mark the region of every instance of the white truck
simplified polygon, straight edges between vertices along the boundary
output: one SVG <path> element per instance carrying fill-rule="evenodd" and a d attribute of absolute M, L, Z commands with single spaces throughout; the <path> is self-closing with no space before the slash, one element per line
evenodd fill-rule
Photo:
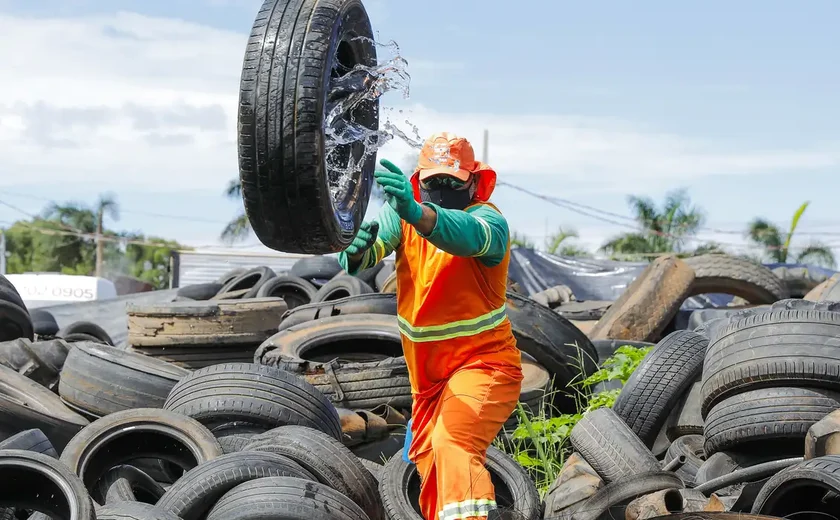
<path fill-rule="evenodd" d="M 114 283 L 106 279 L 92 276 L 70 275 L 55 273 L 27 273 L 23 274 L 9 274 L 4 276 L 15 286 L 28 309 L 72 303 L 111 299 L 118 297 Z"/>

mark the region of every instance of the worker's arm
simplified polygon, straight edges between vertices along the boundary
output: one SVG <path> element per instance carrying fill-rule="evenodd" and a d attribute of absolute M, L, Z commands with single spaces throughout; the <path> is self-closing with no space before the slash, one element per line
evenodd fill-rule
<path fill-rule="evenodd" d="M 455 256 L 479 258 L 481 262 L 490 267 L 498 265 L 504 258 L 508 248 L 509 231 L 507 221 L 498 211 L 487 205 L 481 204 L 470 207 L 463 211 L 443 208 L 425 201 L 422 205 L 422 216 L 418 223 L 414 226 L 418 233 L 438 248 Z"/>
<path fill-rule="evenodd" d="M 401 219 L 389 204 L 384 204 L 374 221 L 378 224 L 378 234 L 372 246 L 356 255 L 351 255 L 346 251 L 339 253 L 339 263 L 348 274 L 355 275 L 360 271 L 374 266 L 398 248 L 401 241 Z"/>

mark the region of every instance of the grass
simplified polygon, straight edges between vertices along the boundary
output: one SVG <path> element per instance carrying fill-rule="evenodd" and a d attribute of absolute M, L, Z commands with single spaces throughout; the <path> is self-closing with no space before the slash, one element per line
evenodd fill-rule
<path fill-rule="evenodd" d="M 599 383 L 618 380 L 623 385 L 653 347 L 639 348 L 626 345 L 618 348 L 612 356 L 603 362 L 602 368 L 584 379 L 582 371 L 580 377 L 567 385 L 568 393 L 575 398 L 577 413 L 572 414 L 556 413 L 551 404 L 551 392 L 547 396 L 539 410 L 528 410 L 520 403 L 517 409 L 519 424 L 507 441 L 496 440 L 496 446 L 514 457 L 530 474 L 542 496 L 546 493 L 549 487 L 557 478 L 567 455 L 571 452 L 569 437 L 572 429 L 587 412 L 599 408 L 612 407 L 621 389 L 593 391 Z"/>

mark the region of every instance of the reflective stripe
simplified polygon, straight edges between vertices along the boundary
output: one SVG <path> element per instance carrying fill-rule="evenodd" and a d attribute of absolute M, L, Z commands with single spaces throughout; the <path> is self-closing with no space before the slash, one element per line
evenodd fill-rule
<path fill-rule="evenodd" d="M 419 327 L 412 326 L 404 317 L 398 315 L 398 323 L 400 332 L 413 342 L 424 342 L 437 341 L 475 335 L 494 328 L 506 320 L 506 306 L 504 303 L 500 308 L 478 317 L 444 324 Z"/>
<path fill-rule="evenodd" d="M 473 517 L 486 517 L 491 510 L 497 507 L 495 500 L 489 499 L 477 499 L 475 500 L 469 500 L 445 505 L 439 513 L 440 520 L 456 520 Z"/>
<path fill-rule="evenodd" d="M 378 236 L 373 245 L 374 255 L 374 262 L 372 263 L 374 266 L 380 262 L 385 255 L 385 246 L 384 241 L 380 238 Z"/>

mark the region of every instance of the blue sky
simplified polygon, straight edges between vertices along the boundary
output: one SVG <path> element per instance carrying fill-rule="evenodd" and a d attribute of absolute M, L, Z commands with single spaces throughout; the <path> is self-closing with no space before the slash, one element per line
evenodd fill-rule
<path fill-rule="evenodd" d="M 627 214 L 627 194 L 647 195 L 659 200 L 670 190 L 683 187 L 707 214 L 707 227 L 738 232 L 756 215 L 784 224 L 799 204 L 809 199 L 800 245 L 814 237 L 840 246 L 840 238 L 818 233 L 840 231 L 835 194 L 840 190 L 840 72 L 838 64 L 840 3 L 830 2 L 741 1 L 598 3 L 533 0 L 515 9 L 500 0 L 366 1 L 379 40 L 397 40 L 412 75 L 410 99 L 388 94 L 383 103 L 404 109 L 423 134 L 445 129 L 466 135 L 480 148 L 482 128 L 490 130 L 490 162 L 507 181 L 617 213 Z M 227 179 L 236 176 L 235 105 L 244 44 L 260 0 L 0 0 L 0 56 L 8 73 L 0 86 L 0 200 L 34 214 L 50 199 L 94 201 L 98 192 L 113 191 L 124 209 L 114 227 L 174 238 L 192 245 L 214 245 L 222 225 L 237 212 L 237 204 L 221 197 Z M 583 246 L 595 247 L 621 228 L 500 187 L 494 197 L 514 227 L 541 242 L 547 231 L 562 225 L 578 229 Z M 707 231 L 700 237 L 741 245 L 741 236 Z M 393 142 L 379 156 L 403 159 L 408 149 Z M 0 205 L 0 222 L 14 221 L 21 213 Z"/>

